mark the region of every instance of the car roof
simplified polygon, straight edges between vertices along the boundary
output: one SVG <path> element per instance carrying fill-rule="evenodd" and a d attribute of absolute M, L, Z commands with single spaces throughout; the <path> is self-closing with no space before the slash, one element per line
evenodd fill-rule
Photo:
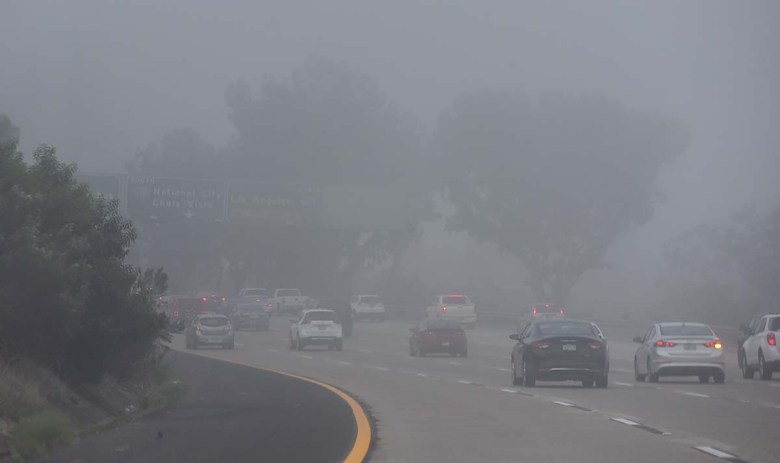
<path fill-rule="evenodd" d="M 594 321 L 578 319 L 573 318 L 559 317 L 544 317 L 542 318 L 536 318 L 530 323 L 547 323 L 552 322 L 556 323 L 575 322 L 587 323 L 590 324 L 597 325 Z"/>
<path fill-rule="evenodd" d="M 657 325 L 662 327 L 667 326 L 699 326 L 708 327 L 709 329 L 709 325 L 703 323 L 689 322 L 661 322 L 663 323 L 658 323 Z"/>
<path fill-rule="evenodd" d="M 358 297 L 379 297 L 378 295 L 374 294 L 359 294 L 355 296 Z"/>
<path fill-rule="evenodd" d="M 334 313 L 335 315 L 335 311 L 330 309 L 308 309 L 310 310 L 305 310 L 301 313 L 304 315 L 309 313 L 318 312 L 327 312 Z"/>

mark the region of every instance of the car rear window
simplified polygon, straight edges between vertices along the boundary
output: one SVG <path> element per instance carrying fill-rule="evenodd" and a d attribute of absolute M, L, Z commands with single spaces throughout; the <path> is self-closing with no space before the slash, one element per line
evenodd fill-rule
<path fill-rule="evenodd" d="M 265 310 L 265 306 L 262 304 L 239 304 L 236 309 L 240 312 L 257 312 Z"/>
<path fill-rule="evenodd" d="M 702 325 L 660 325 L 660 334 L 666 336 L 713 336 L 714 334 L 709 327 Z"/>
<path fill-rule="evenodd" d="M 249 290 L 245 290 L 244 295 L 247 296 L 266 296 L 268 292 L 264 289 L 247 289 Z"/>
<path fill-rule="evenodd" d="M 443 299 L 443 304 L 448 305 L 468 305 L 469 303 L 468 299 L 464 296 L 444 296 Z"/>
<path fill-rule="evenodd" d="M 278 294 L 279 297 L 292 297 L 301 295 L 299 290 L 292 289 L 288 289 L 286 290 L 279 290 L 277 294 Z"/>
<path fill-rule="evenodd" d="M 538 304 L 533 306 L 532 310 L 535 309 L 537 313 L 552 313 L 559 314 L 561 309 L 557 305 L 553 304 Z"/>
<path fill-rule="evenodd" d="M 462 330 L 461 326 L 456 322 L 449 320 L 429 320 L 427 323 L 427 329 L 433 331 L 439 331 Z"/>
<path fill-rule="evenodd" d="M 541 322 L 536 325 L 537 330 L 540 334 L 545 336 L 554 335 L 571 335 L 592 336 L 597 334 L 590 323 L 584 322 L 573 322 L 569 321 L 563 322 L 558 321 L 554 322 L 550 321 L 551 322 Z"/>
<path fill-rule="evenodd" d="M 335 321 L 335 313 L 331 311 L 318 311 L 314 312 L 311 312 L 306 315 L 306 321 Z"/>
<path fill-rule="evenodd" d="M 772 331 L 780 331 L 780 317 L 776 317 L 769 320 L 769 330 Z"/>
<path fill-rule="evenodd" d="M 227 318 L 223 317 L 205 317 L 199 319 L 199 323 L 203 326 L 211 327 L 215 327 L 226 326 L 228 322 Z"/>
<path fill-rule="evenodd" d="M 360 303 L 370 305 L 375 305 L 380 303 L 381 302 L 379 297 L 377 296 L 364 296 L 360 298 Z"/>

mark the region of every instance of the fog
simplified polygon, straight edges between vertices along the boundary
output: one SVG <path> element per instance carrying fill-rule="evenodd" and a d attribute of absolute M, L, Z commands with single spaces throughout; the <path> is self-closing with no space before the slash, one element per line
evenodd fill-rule
<path fill-rule="evenodd" d="M 210 145 L 224 147 L 239 137 L 229 119 L 224 93 L 229 84 L 243 79 L 256 92 L 266 75 L 287 75 L 313 55 L 337 60 L 372 78 L 403 114 L 413 114 L 425 135 L 435 134 L 439 116 L 460 94 L 488 89 L 521 91 L 534 97 L 549 91 L 601 95 L 623 102 L 627 107 L 667 114 L 684 124 L 691 136 L 685 151 L 664 164 L 657 180 L 658 199 L 652 219 L 621 232 L 605 256 L 606 269 L 586 271 L 573 291 L 574 305 L 616 308 L 635 303 L 642 307 L 653 295 L 663 242 L 704 221 L 726 219 L 746 203 L 773 208 L 778 195 L 780 94 L 776 87 L 780 61 L 780 6 L 775 2 L 701 1 L 697 2 L 401 1 L 387 2 L 185 1 L 9 1 L 0 5 L 0 113 L 8 114 L 22 133 L 21 151 L 30 154 L 39 143 L 53 143 L 64 160 L 76 162 L 84 172 L 119 172 L 134 155 L 176 128 L 191 127 Z M 489 244 L 476 245 L 463 233 L 449 233 L 441 222 L 427 221 L 421 238 L 404 253 L 402 271 L 421 276 L 433 291 L 490 284 L 510 290 L 526 281 L 522 264 Z M 443 200 L 438 207 L 446 214 L 449 206 Z"/>

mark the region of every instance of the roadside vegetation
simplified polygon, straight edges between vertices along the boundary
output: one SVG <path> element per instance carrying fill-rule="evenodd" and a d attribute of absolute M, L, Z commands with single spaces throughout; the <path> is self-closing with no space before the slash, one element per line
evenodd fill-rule
<path fill-rule="evenodd" d="M 99 390 L 104 379 L 111 376 L 115 383 L 137 381 L 148 382 L 146 408 L 153 408 L 175 396 L 178 388 L 168 374 L 160 376 L 161 344 L 169 335 L 168 319 L 155 310 L 154 297 L 166 287 L 167 277 L 161 269 L 142 271 L 127 264 L 125 258 L 136 237 L 134 226 L 120 215 L 117 202 L 102 199 L 74 179 L 75 165 L 62 163 L 57 159 L 54 147 L 44 145 L 35 150 L 31 160 L 26 160 L 18 150 L 18 131 L 7 117 L 0 115 L 0 218 L 0 324 L 0 460 L 24 460 L 47 453 L 57 446 L 70 442 L 87 429 L 91 420 L 106 418 L 99 413 L 73 418 L 66 404 L 79 402 L 77 390 Z M 127 399 L 129 412 L 137 408 L 132 399 Z"/>

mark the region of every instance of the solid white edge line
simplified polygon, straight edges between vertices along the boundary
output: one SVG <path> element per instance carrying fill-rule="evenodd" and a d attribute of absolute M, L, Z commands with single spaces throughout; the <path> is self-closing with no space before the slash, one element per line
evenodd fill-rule
<path fill-rule="evenodd" d="M 631 383 L 619 382 L 613 382 L 614 385 L 630 387 L 633 386 Z"/>
<path fill-rule="evenodd" d="M 641 424 L 634 421 L 625 418 L 613 417 L 612 416 L 611 420 L 619 423 L 628 425 L 633 426 L 638 426 Z"/>
<path fill-rule="evenodd" d="M 305 354 L 301 354 L 301 357 L 308 359 L 313 359 L 313 356 Z"/>
<path fill-rule="evenodd" d="M 348 361 L 340 360 L 336 363 L 343 365 L 347 365 L 346 366 L 352 365 L 352 363 Z"/>
<path fill-rule="evenodd" d="M 501 388 L 500 391 L 510 393 L 517 393 L 520 391 L 513 389 L 505 388 Z"/>
<path fill-rule="evenodd" d="M 457 382 L 461 384 L 465 384 L 469 385 L 473 383 L 471 381 L 463 380 L 457 380 Z"/>
<path fill-rule="evenodd" d="M 417 376 L 421 377 L 425 377 L 425 378 L 429 377 L 429 375 L 424 373 L 416 373 Z"/>
<path fill-rule="evenodd" d="M 508 368 L 498 367 L 496 369 L 503 372 L 511 372 L 511 369 Z"/>
<path fill-rule="evenodd" d="M 712 447 L 706 446 L 697 446 L 693 448 L 713 456 L 720 458 L 738 458 L 735 456 Z"/>

